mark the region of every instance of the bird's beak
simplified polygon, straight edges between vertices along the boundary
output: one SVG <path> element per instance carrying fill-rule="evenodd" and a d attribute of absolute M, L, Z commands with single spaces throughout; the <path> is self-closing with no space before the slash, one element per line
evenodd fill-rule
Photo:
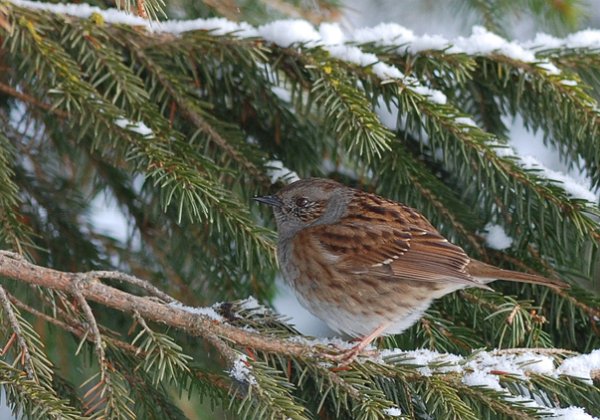
<path fill-rule="evenodd" d="M 283 203 L 280 198 L 274 195 L 268 195 L 270 196 L 254 197 L 252 198 L 254 201 L 274 207 L 278 207 L 278 208 L 283 206 Z"/>

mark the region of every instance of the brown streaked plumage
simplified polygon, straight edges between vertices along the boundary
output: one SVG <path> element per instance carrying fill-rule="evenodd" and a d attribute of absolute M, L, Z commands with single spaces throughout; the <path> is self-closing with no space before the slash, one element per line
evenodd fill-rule
<path fill-rule="evenodd" d="M 433 300 L 465 287 L 489 288 L 486 284 L 497 279 L 538 284 L 555 287 L 567 287 L 564 283 L 539 276 L 501 269 L 469 258 L 462 248 L 449 242 L 417 211 L 405 205 L 325 179 L 312 178 L 297 181 L 285 187 L 273 196 L 257 197 L 255 200 L 273 206 L 278 228 L 278 258 L 284 278 L 294 289 L 303 305 L 335 330 L 362 338 L 361 342 L 343 357 L 347 364 L 377 336 L 400 333 L 418 320 Z"/>

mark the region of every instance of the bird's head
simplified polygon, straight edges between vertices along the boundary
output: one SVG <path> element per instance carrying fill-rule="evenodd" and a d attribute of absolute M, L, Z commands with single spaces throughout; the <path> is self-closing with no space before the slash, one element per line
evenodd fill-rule
<path fill-rule="evenodd" d="M 300 230 L 313 225 L 335 223 L 345 214 L 352 190 L 332 180 L 317 178 L 308 178 L 291 183 L 273 195 L 253 198 L 255 201 L 272 206 L 276 219 L 280 239 L 291 237 Z"/>

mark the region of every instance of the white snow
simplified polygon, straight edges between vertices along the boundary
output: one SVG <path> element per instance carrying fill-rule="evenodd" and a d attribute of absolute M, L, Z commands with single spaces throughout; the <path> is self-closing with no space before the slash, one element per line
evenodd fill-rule
<path fill-rule="evenodd" d="M 339 24 L 335 23 L 322 23 L 319 27 L 319 33 L 321 37 L 323 44 L 328 45 L 334 45 L 341 44 L 346 42 L 346 37 Z"/>
<path fill-rule="evenodd" d="M 295 44 L 304 44 L 308 46 L 316 46 L 322 40 L 321 36 L 309 22 L 299 19 L 294 20 L 280 20 L 271 22 L 261 26 L 258 29 L 258 34 L 266 40 L 284 48 L 290 47 Z"/>
<path fill-rule="evenodd" d="M 478 127 L 475 121 L 472 119 L 468 117 L 456 117 L 455 120 L 456 124 L 474 127 Z"/>
<path fill-rule="evenodd" d="M 562 187 L 568 195 L 574 198 L 584 199 L 593 203 L 598 201 L 596 195 L 586 186 L 579 181 L 566 174 L 547 168 L 541 164 L 538 159 L 530 155 L 520 156 L 520 164 L 526 169 L 534 169 L 540 172 L 541 175 L 546 178 L 552 180 L 559 181 Z"/>
<path fill-rule="evenodd" d="M 481 386 L 498 391 L 505 390 L 500 385 L 498 376 L 492 375 L 485 372 L 476 370 L 463 376 L 462 382 L 469 386 Z"/>
<path fill-rule="evenodd" d="M 535 55 L 530 51 L 513 41 L 509 41 L 495 34 L 480 26 L 473 26 L 472 33 L 469 37 L 459 37 L 452 41 L 453 45 L 469 55 L 485 55 L 493 53 L 498 53 L 516 60 L 527 62 L 532 62 L 536 61 Z"/>
<path fill-rule="evenodd" d="M 151 32 L 165 32 L 176 34 L 194 30 L 207 30 L 212 32 L 216 35 L 233 34 L 239 38 L 260 36 L 266 40 L 284 48 L 290 47 L 294 45 L 305 45 L 309 47 L 322 46 L 335 58 L 363 66 L 372 66 L 373 73 L 382 80 L 397 79 L 405 83 L 407 87 L 417 93 L 425 96 L 434 103 L 443 104 L 447 102 L 444 94 L 436 90 L 420 85 L 419 81 L 413 78 L 405 77 L 401 71 L 394 66 L 379 62 L 375 55 L 364 52 L 355 46 L 341 44 L 347 40 L 339 25 L 332 23 L 326 23 L 321 25 L 318 31 L 309 22 L 299 19 L 274 21 L 255 28 L 246 23 L 236 23 L 223 18 L 201 19 L 182 21 L 152 22 L 114 9 L 104 10 L 86 5 L 59 5 L 35 2 L 27 0 L 10 0 L 15 4 L 23 7 L 86 18 L 95 13 L 102 16 L 105 22 L 116 24 L 128 24 L 134 26 L 142 26 Z M 149 130 L 140 121 L 139 126 L 140 131 Z"/>
<path fill-rule="evenodd" d="M 493 249 L 502 250 L 509 248 L 513 242 L 513 238 L 507 235 L 507 234 L 502 226 L 489 222 L 484 228 L 485 232 L 483 235 L 486 241 L 487 246 Z"/>
<path fill-rule="evenodd" d="M 252 311 L 257 314 L 264 314 L 268 311 L 266 307 L 260 304 L 256 298 L 252 296 L 250 296 L 244 300 L 240 303 L 239 307 L 244 310 Z"/>
<path fill-rule="evenodd" d="M 148 27 L 148 21 L 140 17 L 114 9 L 101 9 L 95 6 L 90 6 L 87 4 L 64 4 L 60 3 L 56 4 L 30 1 L 26 0 L 10 0 L 10 2 L 18 6 L 36 10 L 41 10 L 59 14 L 64 14 L 82 18 L 88 18 L 95 13 L 101 15 L 107 23 L 118 24 L 124 24 L 134 26 L 143 26 Z"/>
<path fill-rule="evenodd" d="M 443 373 L 450 372 L 459 372 L 463 370 L 460 364 L 464 359 L 460 356 L 448 353 L 441 353 L 427 349 L 420 349 L 407 351 L 398 349 L 385 349 L 380 352 L 380 360 L 382 361 L 389 358 L 399 356 L 406 358 L 408 363 L 420 366 L 417 370 L 424 376 L 430 376 L 435 372 L 439 372 Z"/>
<path fill-rule="evenodd" d="M 564 79 L 560 81 L 560 83 L 566 86 L 577 86 L 578 84 L 578 82 L 574 80 L 566 79 Z"/>
<path fill-rule="evenodd" d="M 115 124 L 120 127 L 137 133 L 145 137 L 150 138 L 154 136 L 153 132 L 145 123 L 141 121 L 137 122 L 132 121 L 126 118 L 121 117 L 114 120 Z"/>
<path fill-rule="evenodd" d="M 566 408 L 555 408 L 546 411 L 550 411 L 554 414 L 550 418 L 557 420 L 597 420 L 597 418 L 590 415 L 586 413 L 584 409 L 579 407 L 571 406 Z"/>
<path fill-rule="evenodd" d="M 178 302 L 174 302 L 169 304 L 171 306 L 185 311 L 192 314 L 198 315 L 205 316 L 216 321 L 224 321 L 223 317 L 216 312 L 214 308 L 221 304 L 219 303 L 214 304 L 213 307 L 197 307 L 187 306 L 182 304 Z"/>
<path fill-rule="evenodd" d="M 579 48 L 596 49 L 600 48 L 600 30 L 590 29 L 586 29 L 567 36 L 564 42 L 564 46 L 571 48 Z"/>
<path fill-rule="evenodd" d="M 422 375 L 429 376 L 436 373 L 451 372 L 462 373 L 462 382 L 469 386 L 481 386 L 508 394 L 509 390 L 502 386 L 500 382 L 502 375 L 510 374 L 523 380 L 527 381 L 530 374 L 546 375 L 555 378 L 565 374 L 578 377 L 591 384 L 591 373 L 600 368 L 600 349 L 595 350 L 590 353 L 567 358 L 557 368 L 553 356 L 526 349 L 520 352 L 505 352 L 501 350 L 475 352 L 469 357 L 464 357 L 452 354 L 440 353 L 425 349 L 406 351 L 399 349 L 387 349 L 381 351 L 379 355 L 365 359 L 381 363 L 419 364 L 418 370 Z M 507 397 L 512 400 L 520 402 L 528 406 L 542 408 L 546 411 L 563 419 L 592 419 L 582 409 L 575 407 L 560 409 L 545 406 L 543 401 L 539 399 L 532 401 L 530 395 L 525 391 L 524 395 L 512 395 Z M 344 347 L 338 344 L 340 348 Z"/>
<path fill-rule="evenodd" d="M 390 417 L 400 417 L 402 414 L 401 410 L 397 407 L 391 407 L 383 410 L 384 414 Z"/>
<path fill-rule="evenodd" d="M 565 360 L 563 362 L 557 370 L 558 374 L 573 376 L 581 378 L 590 384 L 592 384 L 592 371 L 600 371 L 600 349 L 595 349 L 591 353 L 572 357 Z"/>
<path fill-rule="evenodd" d="M 272 87 L 271 88 L 272 92 L 280 99 L 285 102 L 290 103 L 291 101 L 291 92 L 288 90 L 282 87 L 278 86 L 274 86 Z"/>
<path fill-rule="evenodd" d="M 559 181 L 566 180 L 568 185 L 562 185 L 564 189 L 570 188 L 569 194 L 574 197 L 583 198 L 596 203 L 600 201 L 600 190 L 592 190 L 592 180 L 583 168 L 583 159 L 580 158 L 576 165 L 569 167 L 560 157 L 558 151 L 552 144 L 545 144 L 541 131 L 533 132 L 525 127 L 523 119 L 519 116 L 513 119 L 503 115 L 502 120 L 510 129 L 509 135 L 510 145 L 495 149 L 500 156 L 513 156 L 518 160 L 524 156 L 530 165 L 535 165 L 541 175 L 550 177 Z"/>
<path fill-rule="evenodd" d="M 413 31 L 396 23 L 381 23 L 373 27 L 367 27 L 358 29 L 354 31 L 351 37 L 352 41 L 361 44 L 372 43 L 379 46 L 397 46 L 397 51 L 401 53 L 405 51 L 411 53 L 415 53 L 426 50 L 445 50 L 449 53 L 456 53 L 461 51 L 458 48 L 451 46 L 449 40 L 439 35 L 432 35 L 426 34 L 422 36 L 415 35 Z"/>
<path fill-rule="evenodd" d="M 600 48 L 600 30 L 592 29 L 586 29 L 566 36 L 565 38 L 559 38 L 543 33 L 539 33 L 531 40 L 521 43 L 527 48 L 538 50 L 555 49 L 563 47 L 570 48 L 577 48 L 596 49 Z"/>
<path fill-rule="evenodd" d="M 259 37 L 258 31 L 251 25 L 245 22 L 234 22 L 224 18 L 218 18 L 186 20 L 175 20 L 157 23 L 157 22 L 150 23 L 150 29 L 157 32 L 166 32 L 174 34 L 179 34 L 190 31 L 201 30 L 210 31 L 215 35 L 234 35 L 242 38 Z"/>
<path fill-rule="evenodd" d="M 280 160 L 271 160 L 264 165 L 268 168 L 267 173 L 271 179 L 271 182 L 274 183 L 281 179 L 288 183 L 296 181 L 300 179 L 297 173 L 285 167 Z"/>
<path fill-rule="evenodd" d="M 228 373 L 233 378 L 240 382 L 245 383 L 252 385 L 256 385 L 257 383 L 256 379 L 251 371 L 251 366 L 249 365 L 247 356 L 243 354 L 239 354 L 237 359 L 234 361 L 232 366 Z"/>
<path fill-rule="evenodd" d="M 536 62 L 536 66 L 545 70 L 548 75 L 559 75 L 561 72 L 554 64 L 548 61 L 541 61 L 537 63 Z"/>
<path fill-rule="evenodd" d="M 440 91 L 433 89 L 421 85 L 411 86 L 410 84 L 406 86 L 416 93 L 427 97 L 433 102 L 437 104 L 441 104 L 442 105 L 447 103 L 447 97 Z"/>
<path fill-rule="evenodd" d="M 470 386 L 482 386 L 499 391 L 503 391 L 504 389 L 499 382 L 501 374 L 510 374 L 515 375 L 523 379 L 527 379 L 527 373 L 534 373 L 554 376 L 555 372 L 554 363 L 551 357 L 541 354 L 537 354 L 531 351 L 526 351 L 520 354 L 496 354 L 489 352 L 480 352 L 470 359 L 464 364 L 464 368 L 467 372 L 463 377 L 462 382 Z"/>

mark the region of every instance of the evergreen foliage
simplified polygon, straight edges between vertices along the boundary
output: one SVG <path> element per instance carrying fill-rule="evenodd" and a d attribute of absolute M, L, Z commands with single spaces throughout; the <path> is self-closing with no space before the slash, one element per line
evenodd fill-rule
<path fill-rule="evenodd" d="M 13 410 L 29 418 L 283 418 L 387 419 L 399 409 L 403 418 L 536 418 L 562 407 L 579 406 L 600 417 L 600 374 L 591 380 L 529 371 L 523 376 L 497 371 L 498 388 L 468 383 L 480 350 L 550 353 L 558 365 L 566 357 L 600 348 L 600 232 L 598 203 L 571 196 L 567 186 L 525 165 L 507 148 L 509 130 L 502 116 L 521 117 L 528 129 L 541 132 L 569 166 L 585 170 L 595 188 L 600 187 L 600 50 L 564 46 L 536 51 L 536 62 L 523 61 L 497 51 L 479 55 L 436 49 L 414 52 L 405 46 L 368 43 L 350 46 L 404 72 L 405 77 L 383 78 L 374 67 L 347 60 L 314 43 L 282 46 L 262 38 L 207 30 L 166 33 L 143 26 L 109 23 L 101 12 L 79 17 L 37 9 L 28 3 L 0 0 L 0 249 L 14 251 L 41 266 L 71 273 L 91 271 L 86 277 L 63 274 L 73 282 L 70 290 L 28 285 L 17 276 L 0 276 L 0 388 Z M 302 176 L 328 176 L 406 203 L 420 210 L 440 231 L 474 257 L 503 267 L 563 278 L 573 286 L 566 291 L 519 284 L 494 283 L 495 292 L 467 289 L 441 299 L 411 330 L 378 343 L 381 348 L 428 349 L 456 355 L 456 365 L 436 361 L 420 367 L 404 353 L 392 350 L 365 357 L 341 371 L 327 361 L 335 346 L 302 337 L 287 320 L 246 298 L 253 296 L 266 306 L 273 297 L 276 267 L 272 216 L 249 199 L 276 189 L 270 179 L 280 164 Z M 177 328 L 144 318 L 137 310 L 126 314 L 103 302 L 87 300 L 81 289 L 99 281 L 173 309 L 177 301 L 194 306 L 214 305 L 212 322 L 269 341 L 312 348 L 310 353 L 246 345 L 211 329 Z M 178 5 L 191 17 L 225 16 L 258 24 L 280 16 L 302 16 L 315 24 L 336 16 L 339 4 L 320 0 L 318 13 L 302 1 L 247 1 L 237 3 L 209 1 Z M 125 242 L 100 231 L 90 219 L 95 207 L 107 196 L 128 219 Z M 119 4 L 145 18 L 172 16 L 177 5 L 151 0 Z M 500 252 L 487 246 L 483 233 L 487 223 L 498 224 L 514 239 L 511 247 Z M 570 22 L 575 13 L 542 10 L 542 1 L 522 1 L 517 5 L 539 15 Z M 479 8 L 491 30 L 503 22 L 480 2 L 466 2 Z M 122 274 L 93 271 L 111 269 L 144 278 L 159 289 Z M 437 100 L 431 89 L 444 94 L 447 100 Z"/>

